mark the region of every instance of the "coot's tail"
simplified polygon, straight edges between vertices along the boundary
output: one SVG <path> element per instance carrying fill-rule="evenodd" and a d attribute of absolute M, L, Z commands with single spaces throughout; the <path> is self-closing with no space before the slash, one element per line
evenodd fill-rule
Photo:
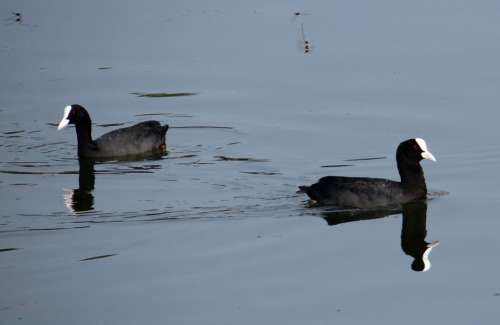
<path fill-rule="evenodd" d="M 164 137 L 166 133 L 169 128 L 169 125 L 167 124 L 161 127 L 161 133 Z"/>

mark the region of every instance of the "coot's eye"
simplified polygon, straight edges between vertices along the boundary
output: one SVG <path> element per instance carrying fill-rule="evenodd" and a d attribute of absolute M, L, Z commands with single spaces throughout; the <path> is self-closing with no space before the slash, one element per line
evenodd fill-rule
<path fill-rule="evenodd" d="M 418 144 L 414 144 L 413 147 L 414 150 L 418 152 L 418 151 L 422 151 L 421 150 Z"/>

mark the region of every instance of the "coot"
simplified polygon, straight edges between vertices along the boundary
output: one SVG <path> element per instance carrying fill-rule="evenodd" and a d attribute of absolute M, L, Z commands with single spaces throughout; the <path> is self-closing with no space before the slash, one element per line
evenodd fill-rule
<path fill-rule="evenodd" d="M 91 134 L 91 120 L 89 114 L 83 106 L 76 104 L 64 107 L 64 116 L 58 126 L 58 131 L 64 128 L 69 124 L 75 124 L 78 144 L 78 156 L 81 158 L 110 158 L 115 157 L 140 155 L 162 151 L 166 150 L 165 135 L 168 129 L 168 125 L 161 126 L 158 121 L 147 121 L 139 123 L 129 127 L 117 129 L 103 135 L 97 139 L 93 140 Z"/>
<path fill-rule="evenodd" d="M 356 177 L 326 176 L 322 178 L 316 183 L 309 186 L 299 186 L 300 189 L 308 195 L 313 202 L 319 202 L 347 208 L 367 208 L 382 207 L 405 203 L 426 197 L 427 189 L 423 171 L 420 162 L 424 158 L 432 161 L 436 161 L 435 157 L 428 151 L 426 143 L 423 139 L 418 138 L 407 140 L 399 144 L 396 153 L 396 157 L 397 165 L 401 180 L 400 182 L 378 178 Z"/>

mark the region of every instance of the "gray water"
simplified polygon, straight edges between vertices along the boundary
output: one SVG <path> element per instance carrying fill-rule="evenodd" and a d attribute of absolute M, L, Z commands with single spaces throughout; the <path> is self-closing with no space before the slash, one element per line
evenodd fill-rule
<path fill-rule="evenodd" d="M 1 1 L 0 52 L 0 324 L 140 324 L 303 324 L 418 323 L 498 324 L 500 306 L 498 211 L 500 207 L 497 171 L 500 162 L 499 121 L 500 5 L 496 2 L 418 1 L 342 1 L 314 3 L 307 1 L 149 1 L 145 3 L 130 1 Z M 423 136 L 438 162 L 423 162 L 431 198 L 408 211 L 389 211 L 358 215 L 350 212 L 334 216 L 328 208 L 310 208 L 304 195 L 295 193 L 298 185 L 311 183 L 325 175 L 366 176 L 398 179 L 394 156 L 396 145 L 404 139 Z M 73 128 L 56 131 L 64 106 L 75 102 L 87 107 L 94 122 L 94 136 L 152 118 L 172 126 L 167 135 L 168 154 L 154 159 L 106 162 L 80 166 L 76 154 L 76 136 Z M 429 256 L 432 267 L 426 272 L 414 272 L 411 252 L 438 241 Z M 196 95 L 161 98 L 137 97 L 134 92 L 192 92 Z M 219 156 L 248 159 L 226 161 Z"/>

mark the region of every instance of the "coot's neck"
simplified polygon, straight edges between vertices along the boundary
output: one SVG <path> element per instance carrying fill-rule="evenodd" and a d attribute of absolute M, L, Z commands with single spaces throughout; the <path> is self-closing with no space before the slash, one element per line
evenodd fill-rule
<path fill-rule="evenodd" d="M 419 194 L 423 195 L 427 194 L 427 189 L 423 170 L 419 162 L 411 162 L 404 158 L 398 158 L 397 161 L 398 170 L 401 178 L 401 184 L 404 190 L 411 192 L 419 192 Z"/>
<path fill-rule="evenodd" d="M 81 157 L 85 156 L 88 151 L 93 149 L 95 146 L 91 136 L 91 124 L 90 117 L 86 116 L 76 121 L 75 126 L 77 135 L 78 147 L 78 153 Z"/>

